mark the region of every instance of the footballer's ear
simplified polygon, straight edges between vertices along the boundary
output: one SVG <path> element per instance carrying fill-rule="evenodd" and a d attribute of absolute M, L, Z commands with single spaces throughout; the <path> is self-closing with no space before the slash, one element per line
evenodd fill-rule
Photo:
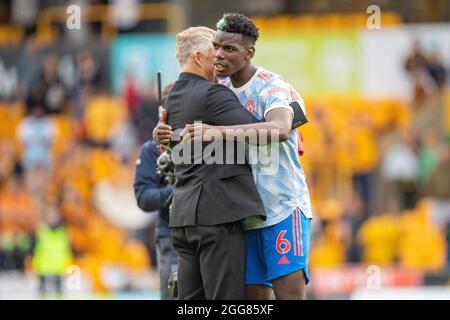
<path fill-rule="evenodd" d="M 247 50 L 247 54 L 246 56 L 247 60 L 251 60 L 254 56 L 255 52 L 255 48 L 254 46 L 250 46 Z"/>

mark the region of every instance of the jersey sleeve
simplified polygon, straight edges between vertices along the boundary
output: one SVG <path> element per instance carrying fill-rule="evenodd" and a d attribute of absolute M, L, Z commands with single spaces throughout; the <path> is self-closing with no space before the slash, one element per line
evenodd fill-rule
<path fill-rule="evenodd" d="M 260 98 L 262 101 L 264 108 L 264 119 L 268 112 L 275 109 L 280 108 L 285 108 L 289 110 L 294 117 L 294 112 L 290 104 L 292 100 L 289 89 L 289 85 L 284 81 L 280 78 L 275 78 L 268 83 L 260 92 Z"/>

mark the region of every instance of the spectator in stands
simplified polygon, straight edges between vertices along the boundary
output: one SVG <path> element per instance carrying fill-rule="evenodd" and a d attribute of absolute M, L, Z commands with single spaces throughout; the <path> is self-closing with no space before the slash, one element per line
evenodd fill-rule
<path fill-rule="evenodd" d="M 25 272 L 25 262 L 26 256 L 30 253 L 31 245 L 31 235 L 23 230 L 19 230 L 15 233 L 14 242 L 14 248 L 13 255 L 15 267 L 16 271 Z"/>
<path fill-rule="evenodd" d="M 24 271 L 25 265 L 25 258 L 30 249 L 30 233 L 35 229 L 36 217 L 33 208 L 32 200 L 25 188 L 23 172 L 20 164 L 16 164 L 9 178 L 6 186 L 0 194 L 0 233 L 2 233 L 1 226 L 7 226 L 6 229 L 9 229 L 9 232 L 4 240 L 6 240 L 6 259 L 8 267 L 13 268 L 18 271 Z"/>
<path fill-rule="evenodd" d="M 367 217 L 364 213 L 364 206 L 359 192 L 353 191 L 352 190 L 351 194 L 344 199 L 343 204 L 342 220 L 345 226 L 346 242 L 348 244 L 347 251 L 347 256 L 346 261 L 352 263 L 361 262 L 361 249 L 358 244 L 357 239 L 357 233 L 364 221 Z"/>
<path fill-rule="evenodd" d="M 431 219 L 435 226 L 445 235 L 447 235 L 447 228 L 450 223 L 450 147 L 449 143 L 440 142 L 436 147 L 436 156 L 434 168 L 431 169 L 427 179 L 424 184 L 422 190 L 422 195 L 432 198 L 432 208 Z"/>
<path fill-rule="evenodd" d="M 423 102 L 429 95 L 432 91 L 432 83 L 430 83 L 428 68 L 428 62 L 423 53 L 418 40 L 414 41 L 412 51 L 405 61 L 405 69 L 409 74 L 412 82 L 413 88 L 413 102 L 417 105 L 421 105 Z"/>
<path fill-rule="evenodd" d="M 87 251 L 90 243 L 89 238 L 84 235 L 84 231 L 89 230 L 90 215 L 91 211 L 88 201 L 82 199 L 78 190 L 72 185 L 73 183 L 69 177 L 68 181 L 64 181 L 60 187 L 61 209 L 62 214 L 68 225 L 70 225 L 71 237 L 71 242 L 73 253 L 75 256 Z"/>
<path fill-rule="evenodd" d="M 79 87 L 83 89 L 87 87 L 95 87 L 97 82 L 100 80 L 100 66 L 93 53 L 88 49 L 82 49 L 77 53 L 76 58 L 76 64 L 78 83 Z"/>
<path fill-rule="evenodd" d="M 123 121 L 114 128 L 110 136 L 110 144 L 113 151 L 119 156 L 122 163 L 124 164 L 128 164 L 137 146 L 137 133 L 134 126 L 128 118 L 124 118 Z"/>
<path fill-rule="evenodd" d="M 20 123 L 17 130 L 17 137 L 24 147 L 22 160 L 22 164 L 27 171 L 36 166 L 40 166 L 45 170 L 49 169 L 51 165 L 51 148 L 57 132 L 55 125 L 52 120 L 45 115 L 45 110 L 42 105 L 39 104 L 32 101 L 30 107 L 30 115 L 23 119 Z"/>
<path fill-rule="evenodd" d="M 415 142 L 410 132 L 404 132 L 401 137 L 388 148 L 381 160 L 381 178 L 386 185 L 380 190 L 385 193 L 383 197 L 385 204 L 392 203 L 392 201 L 396 201 L 400 210 L 409 209 L 414 207 L 416 203 L 417 190 L 416 181 L 418 165 Z"/>
<path fill-rule="evenodd" d="M 15 163 L 15 159 L 14 146 L 11 141 L 0 141 L 0 192 L 2 187 L 7 181 L 11 172 L 13 171 Z"/>
<path fill-rule="evenodd" d="M 49 187 L 53 181 L 52 180 L 53 178 L 49 170 L 44 167 L 40 165 L 36 165 L 31 168 L 25 171 L 25 181 L 27 193 L 31 197 L 33 202 L 39 205 L 49 191 Z"/>
<path fill-rule="evenodd" d="M 137 119 L 137 126 L 139 139 L 139 143 L 143 143 L 147 141 L 152 137 L 152 133 L 158 121 L 158 103 L 154 86 L 152 83 L 143 94 L 142 98 L 139 104 L 137 111 L 138 116 Z M 163 92 L 163 95 L 167 95 L 169 92 Z"/>
<path fill-rule="evenodd" d="M 75 59 L 75 64 L 77 81 L 73 93 L 73 107 L 74 105 L 73 113 L 76 119 L 79 120 L 83 119 L 86 105 L 90 98 L 97 90 L 97 85 L 100 81 L 100 65 L 91 51 L 87 49 L 83 49 L 77 53 Z"/>
<path fill-rule="evenodd" d="M 43 91 L 39 94 L 43 94 L 39 98 L 45 107 L 47 113 L 60 113 L 66 111 L 68 107 L 68 92 L 59 74 L 58 67 L 59 69 L 59 59 L 58 55 L 54 53 L 51 53 L 45 58 L 41 77 L 38 84 L 39 90 Z"/>
<path fill-rule="evenodd" d="M 55 293 L 59 295 L 63 294 L 63 285 L 62 281 L 66 271 L 70 264 L 72 257 L 72 253 L 69 235 L 59 209 L 55 203 L 46 203 L 44 206 L 43 219 L 42 223 L 38 228 L 36 232 L 32 247 L 33 257 L 32 262 L 33 270 L 39 278 L 39 294 L 44 295 L 50 293 Z"/>
<path fill-rule="evenodd" d="M 133 124 L 137 125 L 138 117 L 137 119 L 138 114 L 137 111 L 140 103 L 140 99 L 138 87 L 137 82 L 133 73 L 129 72 L 126 77 L 123 93 L 125 104 L 129 115 L 133 123 Z"/>
<path fill-rule="evenodd" d="M 429 180 L 430 176 L 436 168 L 438 163 L 439 139 L 434 131 L 435 130 L 428 129 L 421 133 L 420 138 L 420 145 L 418 157 L 418 166 L 417 179 L 419 187 L 423 187 L 424 184 Z"/>
<path fill-rule="evenodd" d="M 25 190 L 23 182 L 23 177 L 18 172 L 14 172 L 10 179 L 6 188 L 0 195 L 0 269 L 12 270 L 24 272 L 25 266 L 25 256 L 29 253 L 31 240 L 30 238 L 31 232 L 35 225 L 36 218 L 32 206 L 31 198 Z"/>
<path fill-rule="evenodd" d="M 373 212 L 374 203 L 373 199 L 374 189 L 374 172 L 378 162 L 378 156 L 379 152 L 377 148 L 378 147 L 375 135 L 375 130 L 368 116 L 363 113 L 355 113 L 349 120 L 349 130 L 352 135 L 351 143 L 349 145 L 351 149 L 353 168 L 353 183 L 356 190 L 361 196 L 364 214 L 367 216 Z"/>
<path fill-rule="evenodd" d="M 422 51 L 420 43 L 418 40 L 414 40 L 412 48 L 412 51 L 405 61 L 405 67 L 408 72 L 412 72 L 425 70 L 427 67 L 428 63 L 426 58 Z"/>
<path fill-rule="evenodd" d="M 20 165 L 17 163 L 5 186 L 0 192 L 0 229 L 2 226 L 18 228 L 28 232 L 34 229 L 36 221 L 35 211 L 33 207 L 32 199 L 24 183 L 24 176 Z"/>
<path fill-rule="evenodd" d="M 33 86 L 39 79 L 40 69 L 43 57 L 42 51 L 40 46 L 35 36 L 31 34 L 25 41 L 24 49 L 23 54 L 19 60 L 19 66 L 18 68 L 19 72 L 20 90 L 19 95 L 22 99 L 26 99 L 30 92 Z"/>
<path fill-rule="evenodd" d="M 3 231 L 0 235 L 0 270 L 15 270 L 14 257 L 14 239 L 13 230 L 9 229 Z"/>
<path fill-rule="evenodd" d="M 427 67 L 430 74 L 435 83 L 438 90 L 442 90 L 445 87 L 447 78 L 447 72 L 443 63 L 442 58 L 438 50 L 435 50 L 430 53 Z"/>

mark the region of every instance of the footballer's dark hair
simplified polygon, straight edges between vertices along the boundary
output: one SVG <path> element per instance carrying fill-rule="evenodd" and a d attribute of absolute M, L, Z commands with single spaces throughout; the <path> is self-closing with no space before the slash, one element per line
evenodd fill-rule
<path fill-rule="evenodd" d="M 253 45 L 257 40 L 259 36 L 259 30 L 256 26 L 253 21 L 242 14 L 236 13 L 225 13 L 221 19 L 217 24 L 218 30 L 225 32 L 234 33 L 238 33 L 243 35 L 251 39 Z"/>

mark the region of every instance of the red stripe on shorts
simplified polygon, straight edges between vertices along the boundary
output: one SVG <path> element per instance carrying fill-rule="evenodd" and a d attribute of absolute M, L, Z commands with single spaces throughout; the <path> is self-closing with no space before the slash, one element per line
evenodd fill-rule
<path fill-rule="evenodd" d="M 302 256 L 303 254 L 303 250 L 302 233 L 302 216 L 301 216 L 302 214 L 300 210 L 298 210 L 298 214 L 299 214 L 298 218 L 300 223 L 300 232 L 299 237 L 300 241 L 299 252 L 299 256 Z"/>
<path fill-rule="evenodd" d="M 294 254 L 296 257 L 297 253 L 296 236 L 295 229 L 295 210 L 292 215 L 292 231 L 294 247 Z"/>

